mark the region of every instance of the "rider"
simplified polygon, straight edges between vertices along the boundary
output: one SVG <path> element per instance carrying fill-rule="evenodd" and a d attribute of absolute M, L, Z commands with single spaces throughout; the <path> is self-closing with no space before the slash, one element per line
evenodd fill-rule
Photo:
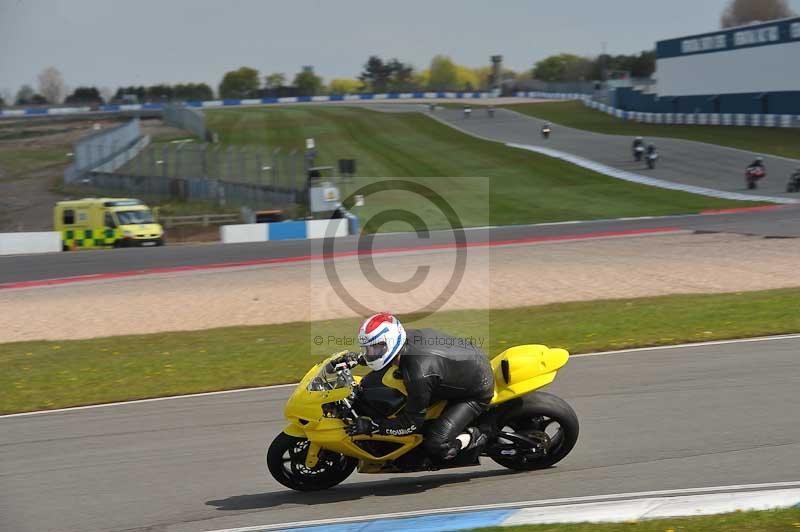
<path fill-rule="evenodd" d="M 650 143 L 647 147 L 646 152 L 648 156 L 656 153 L 656 148 L 654 144 L 652 143 Z"/>
<path fill-rule="evenodd" d="M 789 181 L 790 185 L 794 186 L 796 191 L 800 191 L 800 167 L 797 167 L 794 173 L 790 176 Z"/>
<path fill-rule="evenodd" d="M 414 329 L 406 332 L 397 318 L 387 313 L 378 313 L 365 320 L 359 330 L 358 338 L 363 350 L 362 361 L 380 376 L 387 371 L 398 371 L 407 389 L 407 403 L 401 414 L 393 419 L 373 420 L 367 417 L 359 417 L 346 427 L 350 435 L 379 433 L 400 436 L 422 431 L 428 406 L 445 398 L 449 403 L 443 413 L 425 428 L 424 444 L 428 453 L 452 460 L 461 450 L 474 449 L 486 443 L 486 436 L 476 427 L 466 427 L 487 408 L 494 394 L 494 378 L 492 369 L 486 355 L 470 342 L 429 329 Z"/>
<path fill-rule="evenodd" d="M 634 140 L 633 142 L 632 149 L 635 151 L 637 147 L 642 146 L 644 146 L 644 141 L 642 137 L 641 136 L 637 136 Z"/>
<path fill-rule="evenodd" d="M 763 157 L 759 156 L 747 167 L 748 170 L 752 168 L 758 167 L 762 169 L 764 169 L 764 161 Z"/>

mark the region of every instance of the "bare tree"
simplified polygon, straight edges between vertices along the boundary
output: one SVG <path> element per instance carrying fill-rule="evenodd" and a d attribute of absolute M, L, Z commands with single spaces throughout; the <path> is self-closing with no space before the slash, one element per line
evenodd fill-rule
<path fill-rule="evenodd" d="M 721 17 L 721 24 L 722 28 L 726 28 L 743 25 L 756 22 L 767 21 L 794 16 L 795 14 L 788 5 L 786 0 L 731 0 Z"/>
<path fill-rule="evenodd" d="M 109 103 L 113 97 L 114 93 L 114 92 L 111 88 L 107 87 L 102 87 L 99 92 L 102 98 L 105 103 Z"/>
<path fill-rule="evenodd" d="M 62 103 L 66 90 L 62 75 L 56 68 L 51 66 L 44 69 L 38 76 L 40 94 L 51 104 L 58 104 Z"/>

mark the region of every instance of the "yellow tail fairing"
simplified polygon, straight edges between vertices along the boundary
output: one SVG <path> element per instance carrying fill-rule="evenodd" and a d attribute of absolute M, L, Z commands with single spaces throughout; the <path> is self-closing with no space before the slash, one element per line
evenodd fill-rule
<path fill-rule="evenodd" d="M 545 386 L 554 380 L 558 370 L 566 364 L 569 358 L 569 353 L 563 349 L 551 349 L 543 345 L 522 345 L 510 348 L 494 358 L 491 362 L 495 381 L 495 392 L 491 404 L 498 404 L 522 396 Z"/>

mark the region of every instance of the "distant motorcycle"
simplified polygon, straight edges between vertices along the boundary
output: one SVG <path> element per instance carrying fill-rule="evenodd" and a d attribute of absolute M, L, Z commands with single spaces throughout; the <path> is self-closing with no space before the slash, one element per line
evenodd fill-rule
<path fill-rule="evenodd" d="M 646 159 L 647 167 L 650 169 L 654 169 L 656 165 L 656 161 L 657 161 L 659 157 L 658 153 L 654 151 L 655 152 L 649 153 L 647 154 Z"/>
<path fill-rule="evenodd" d="M 753 190 L 757 188 L 757 182 L 762 179 L 766 176 L 766 172 L 764 168 L 760 166 L 751 166 L 747 168 L 745 173 L 747 189 Z"/>
<path fill-rule="evenodd" d="M 487 113 L 489 118 L 493 118 L 495 113 L 494 107 L 490 106 L 487 109 Z"/>
<path fill-rule="evenodd" d="M 800 192 L 800 169 L 791 176 L 790 175 L 789 181 L 787 185 L 786 192 L 791 193 Z"/>
<path fill-rule="evenodd" d="M 645 148 L 643 145 L 639 145 L 634 148 L 633 153 L 634 157 L 637 162 L 641 162 L 644 154 Z"/>
<path fill-rule="evenodd" d="M 552 131 L 550 126 L 549 125 L 545 125 L 544 127 L 543 125 L 541 132 L 544 139 L 549 139 L 549 137 Z"/>

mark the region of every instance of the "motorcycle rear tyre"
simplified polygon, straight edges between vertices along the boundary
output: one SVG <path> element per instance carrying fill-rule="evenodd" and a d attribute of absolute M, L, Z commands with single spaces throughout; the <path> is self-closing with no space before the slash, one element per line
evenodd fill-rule
<path fill-rule="evenodd" d="M 562 439 L 559 445 L 548 454 L 534 461 L 525 461 L 516 456 L 506 456 L 498 454 L 489 454 L 490 458 L 501 466 L 518 471 L 529 471 L 547 468 L 562 460 L 573 448 L 577 441 L 579 432 L 579 422 L 576 414 L 569 404 L 557 396 L 543 392 L 537 392 L 522 399 L 521 404 L 511 409 L 503 417 L 500 423 L 501 427 L 512 423 L 516 420 L 542 416 L 557 420 L 564 432 Z"/>

